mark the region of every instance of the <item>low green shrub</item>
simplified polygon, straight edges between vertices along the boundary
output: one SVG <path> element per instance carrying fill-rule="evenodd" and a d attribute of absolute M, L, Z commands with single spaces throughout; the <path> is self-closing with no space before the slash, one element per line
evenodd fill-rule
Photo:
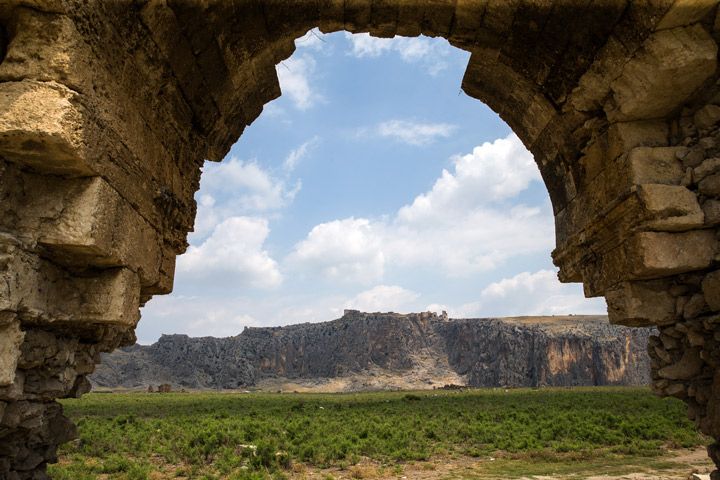
<path fill-rule="evenodd" d="M 439 391 L 348 394 L 233 394 L 211 393 L 171 394 L 89 394 L 81 399 L 63 400 L 66 413 L 79 424 L 80 440 L 62 447 L 63 462 L 50 468 L 55 480 L 86 480 L 99 478 L 138 480 L 147 478 L 154 471 L 175 471 L 191 479 L 212 478 L 247 480 L 282 478 L 295 462 L 321 467 L 352 465 L 365 456 L 380 462 L 424 461 L 438 455 L 458 454 L 479 457 L 500 451 L 544 455 L 577 453 L 586 456 L 619 455 L 653 456 L 662 453 L 665 446 L 695 447 L 707 442 L 687 419 L 683 403 L 674 399 L 660 399 L 641 388 L 585 388 L 577 389 L 493 389 L 452 392 Z"/>

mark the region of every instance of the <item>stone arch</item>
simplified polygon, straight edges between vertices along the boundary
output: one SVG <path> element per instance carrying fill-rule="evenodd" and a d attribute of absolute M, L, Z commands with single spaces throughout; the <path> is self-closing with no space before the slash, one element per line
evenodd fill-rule
<path fill-rule="evenodd" d="M 631 325 L 657 325 L 661 333 L 650 344 L 655 391 L 684 399 L 701 431 L 720 439 L 720 376 L 715 374 L 719 364 L 720 276 L 717 258 L 717 227 L 720 223 L 720 100 L 717 67 L 719 30 L 716 1 L 498 2 L 483 0 L 249 0 L 234 2 L 168 1 L 104 2 L 18 0 L 0 5 L 0 19 L 8 38 L 0 66 L 0 403 L 0 475 L 12 479 L 43 478 L 45 463 L 54 460 L 56 445 L 72 437 L 73 428 L 53 399 L 84 394 L 99 353 L 133 341 L 141 303 L 171 290 L 175 256 L 186 249 L 186 235 L 193 225 L 200 167 L 204 159 L 220 160 L 267 102 L 281 94 L 274 66 L 293 52 L 295 39 L 316 26 L 325 31 L 370 32 L 373 36 L 440 36 L 471 54 L 462 89 L 500 114 L 534 154 L 553 202 L 557 242 L 553 257 L 563 281 L 583 282 L 587 296 L 606 295 L 611 321 Z M 717 443 L 708 450 L 718 463 Z"/>

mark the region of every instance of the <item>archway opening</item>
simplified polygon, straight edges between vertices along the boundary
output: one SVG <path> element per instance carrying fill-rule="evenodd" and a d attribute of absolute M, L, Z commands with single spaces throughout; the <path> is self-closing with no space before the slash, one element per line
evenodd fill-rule
<path fill-rule="evenodd" d="M 345 308 L 372 311 L 447 311 L 453 317 L 588 313 L 605 314 L 603 302 L 584 302 L 579 286 L 560 286 L 549 253 L 554 245 L 552 207 L 532 156 L 496 113 L 459 90 L 469 55 L 442 40 L 425 37 L 386 39 L 345 33 L 323 34 L 313 29 L 296 41 L 297 52 L 277 66 L 283 96 L 266 105 L 264 113 L 250 126 L 222 163 L 206 163 L 197 197 L 198 213 L 188 252 L 178 259 L 174 294 L 156 298 L 146 306 L 137 334 L 144 343 L 158 339 L 159 333 L 236 334 L 245 326 L 273 326 L 338 318 Z"/>
<path fill-rule="evenodd" d="M 657 325 L 661 333 L 652 342 L 653 387 L 659 394 L 681 398 L 688 404 L 690 416 L 705 433 L 718 437 L 716 313 L 720 307 L 716 252 L 718 174 L 712 160 L 717 153 L 718 98 L 715 5 L 617 3 L 561 8 L 524 3 L 428 2 L 321 2 L 282 3 L 152 4 L 126 9 L 108 6 L 96 11 L 83 5 L 69 12 L 60 3 L 47 8 L 4 7 L 3 15 L 14 34 L 1 67 L 2 95 L 3 208 L 3 279 L 6 286 L 2 315 L 2 405 L 13 452 L 0 457 L 0 468 L 24 479 L 39 474 L 71 431 L 53 398 L 83 394 L 97 354 L 133 340 L 139 305 L 171 289 L 175 257 L 184 250 L 186 233 L 192 227 L 200 158 L 221 159 L 242 131 L 279 92 L 274 65 L 294 51 L 293 39 L 317 24 L 324 30 L 369 31 L 378 36 L 430 34 L 448 38 L 452 44 L 472 52 L 462 89 L 496 109 L 535 155 L 553 204 L 558 249 L 552 254 L 564 281 L 583 281 L 586 294 L 607 296 L 611 320 L 630 325 Z M 52 348 L 64 352 L 58 364 L 50 359 Z M 113 56 L 119 43 L 128 47 Z M 708 449 L 717 458 L 717 443 Z"/>

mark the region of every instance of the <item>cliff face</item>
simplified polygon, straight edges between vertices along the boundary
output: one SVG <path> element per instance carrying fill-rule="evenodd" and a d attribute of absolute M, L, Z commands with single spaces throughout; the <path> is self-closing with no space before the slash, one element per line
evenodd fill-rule
<path fill-rule="evenodd" d="M 440 326 L 450 364 L 455 371 L 468 377 L 468 386 L 569 386 L 592 385 L 643 385 L 649 383 L 649 358 L 647 352 L 648 329 L 636 329 L 611 325 L 604 316 L 591 317 L 575 316 L 571 317 L 535 317 L 479 320 L 473 319 L 454 320 Z"/>
<path fill-rule="evenodd" d="M 178 387 L 235 389 L 254 385 L 273 378 L 304 380 L 330 379 L 382 373 L 391 377 L 416 378 L 425 386 L 449 379 L 471 386 L 564 386 L 587 385 L 640 385 L 649 383 L 649 359 L 645 349 L 650 331 L 610 325 L 605 316 L 527 317 L 496 319 L 451 319 L 429 313 L 403 315 L 391 313 L 364 313 L 348 310 L 342 318 L 329 322 L 270 328 L 247 328 L 239 336 L 224 338 L 191 338 L 185 335 L 164 335 L 152 346 L 133 346 L 105 355 L 91 380 L 97 386 L 134 388 L 151 384 L 170 383 Z"/>

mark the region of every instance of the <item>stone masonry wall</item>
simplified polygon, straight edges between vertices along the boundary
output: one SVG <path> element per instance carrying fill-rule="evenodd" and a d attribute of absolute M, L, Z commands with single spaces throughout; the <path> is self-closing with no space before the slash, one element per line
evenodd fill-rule
<path fill-rule="evenodd" d="M 471 53 L 462 88 L 500 113 L 534 155 L 554 205 L 557 248 L 552 255 L 564 282 L 583 282 L 587 296 L 606 296 L 611 321 L 628 325 L 657 325 L 661 334 L 651 347 L 656 391 L 685 399 L 701 430 L 720 440 L 720 380 L 715 381 L 720 288 L 717 238 L 720 194 L 716 145 L 720 103 L 717 62 L 720 22 L 716 0 L 671 0 L 574 2 L 458 0 L 270 0 L 235 2 L 167 1 L 12 0 L 0 3 L 0 445 L 0 479 L 41 479 L 57 445 L 73 434 L 54 398 L 82 394 L 98 353 L 132 343 L 141 305 L 154 295 L 171 292 L 175 257 L 186 249 L 186 234 L 192 229 L 201 164 L 205 159 L 220 160 L 267 103 L 281 94 L 274 65 L 293 54 L 295 39 L 316 26 L 323 31 L 369 32 L 376 37 L 436 35 Z M 716 460 L 718 447 L 709 449 Z"/>

